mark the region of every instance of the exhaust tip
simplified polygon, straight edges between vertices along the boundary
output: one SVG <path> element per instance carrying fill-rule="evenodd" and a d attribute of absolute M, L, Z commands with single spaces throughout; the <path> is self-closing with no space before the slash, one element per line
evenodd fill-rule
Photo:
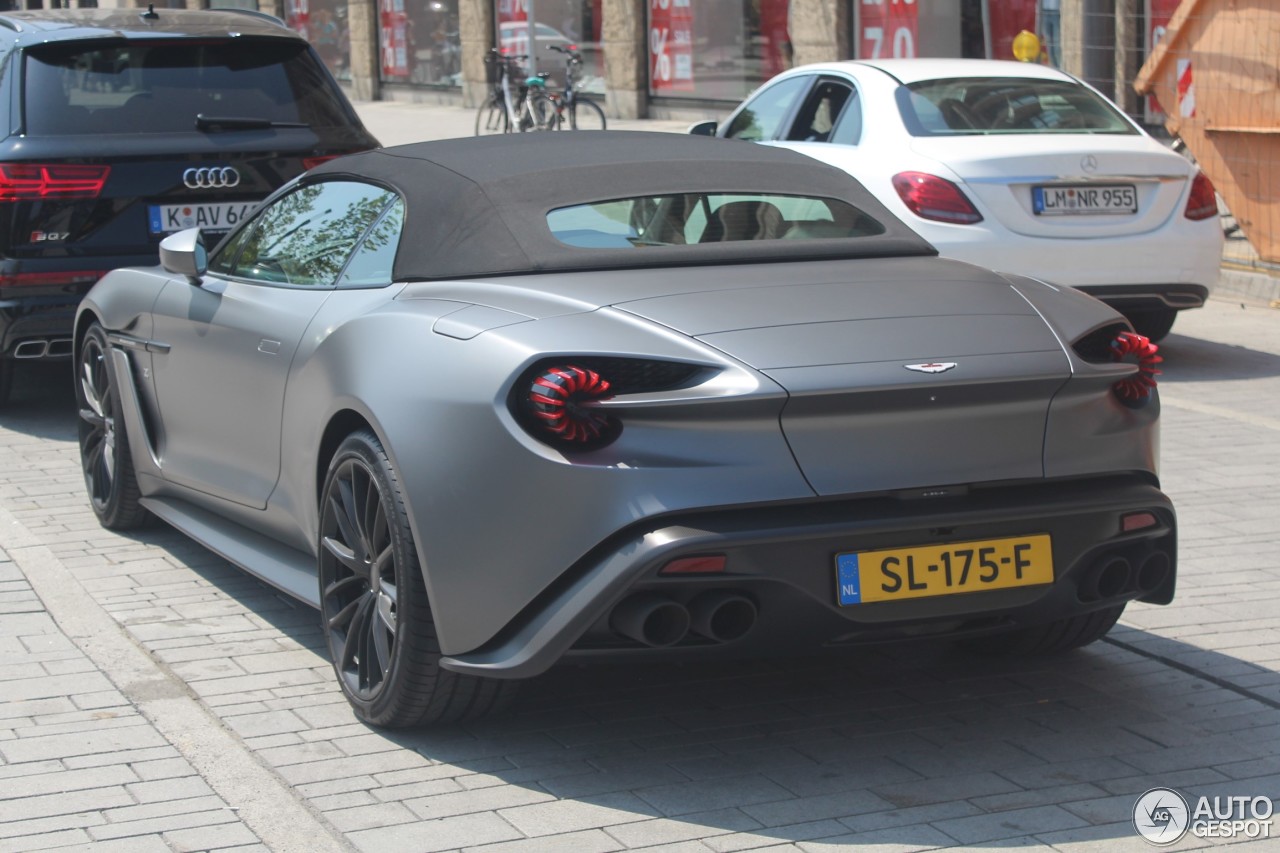
<path fill-rule="evenodd" d="M 745 595 L 728 591 L 709 591 L 696 597 L 690 604 L 691 630 L 716 642 L 729 642 L 739 639 L 750 631 L 755 624 L 758 612 L 755 603 Z"/>
<path fill-rule="evenodd" d="M 1132 574 L 1132 567 L 1129 561 L 1122 557 L 1117 556 L 1107 559 L 1092 569 L 1081 582 L 1079 589 L 1079 595 L 1082 601 L 1091 601 L 1109 599 L 1119 596 L 1128 590 Z"/>
<path fill-rule="evenodd" d="M 1172 570 L 1171 560 L 1167 552 L 1157 551 L 1147 557 L 1138 569 L 1137 582 L 1139 590 L 1144 593 L 1149 593 L 1163 586 L 1168 579 Z"/>
<path fill-rule="evenodd" d="M 13 358 L 18 359 L 38 359 L 44 357 L 48 350 L 48 341 L 42 339 L 40 340 L 28 340 L 18 343 L 13 350 Z"/>
<path fill-rule="evenodd" d="M 47 357 L 63 357 L 70 356 L 73 351 L 73 339 L 65 338 L 63 339 L 55 339 L 48 342 L 46 353 Z"/>
<path fill-rule="evenodd" d="M 638 593 L 627 598 L 614 609 L 610 617 L 610 627 L 617 633 L 652 647 L 659 648 L 673 645 L 685 636 L 690 626 L 690 613 L 684 606 L 672 600 L 648 593 Z"/>

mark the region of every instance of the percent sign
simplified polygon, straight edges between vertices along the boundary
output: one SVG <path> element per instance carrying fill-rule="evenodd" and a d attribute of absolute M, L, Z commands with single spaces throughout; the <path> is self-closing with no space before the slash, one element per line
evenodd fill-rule
<path fill-rule="evenodd" d="M 650 43 L 651 51 L 656 60 L 655 76 L 664 81 L 671 80 L 671 61 L 666 49 L 669 33 L 668 28 L 653 27 L 650 32 Z"/>

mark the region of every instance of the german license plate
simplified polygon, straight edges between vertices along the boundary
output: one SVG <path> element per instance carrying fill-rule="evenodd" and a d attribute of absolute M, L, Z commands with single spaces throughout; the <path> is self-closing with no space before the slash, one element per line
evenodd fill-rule
<path fill-rule="evenodd" d="M 1036 215 L 1077 215 L 1132 214 L 1137 212 L 1138 208 L 1135 185 L 1130 184 L 1111 185 L 1058 185 L 1033 187 L 1033 208 Z"/>
<path fill-rule="evenodd" d="M 165 234 L 196 227 L 211 231 L 228 231 L 257 209 L 259 201 L 216 203 L 157 205 L 149 205 L 150 230 L 152 234 Z"/>
<path fill-rule="evenodd" d="M 1051 584 L 1054 578 L 1050 535 L 1035 534 L 1026 536 L 838 554 L 836 558 L 838 599 L 841 606 L 865 603 L 959 594 L 1007 588 Z"/>

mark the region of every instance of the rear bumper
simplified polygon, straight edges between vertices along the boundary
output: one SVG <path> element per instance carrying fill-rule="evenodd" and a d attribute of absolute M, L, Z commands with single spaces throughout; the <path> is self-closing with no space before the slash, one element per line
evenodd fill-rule
<path fill-rule="evenodd" d="M 519 678 L 537 675 L 564 657 L 646 660 L 760 656 L 922 636 L 966 636 L 1036 624 L 1134 600 L 1165 604 L 1172 600 L 1176 574 L 1176 519 L 1170 500 L 1145 478 L 1135 475 L 976 489 L 961 497 L 790 502 L 784 505 L 682 515 L 657 519 L 612 538 L 575 566 L 482 648 L 442 659 L 444 668 L 487 677 Z M 1045 532 L 1052 536 L 1055 577 L 1053 584 L 847 606 L 837 604 L 835 555 L 844 552 L 994 538 Z M 655 649 L 611 631 L 610 614 L 621 601 L 639 592 L 686 606 L 708 591 L 730 593 L 753 603 L 757 614 L 749 631 L 729 642 L 716 642 L 691 632 L 669 647 Z M 726 572 L 714 575 L 662 576 L 658 571 L 674 558 L 711 554 L 726 555 Z M 1127 580 L 1099 595 L 1092 585 L 1102 567 L 1127 564 Z M 1121 533 L 1120 517 L 1136 511 L 1152 512 L 1158 523 L 1141 531 Z"/>
<path fill-rule="evenodd" d="M 0 357 L 20 360 L 45 357 L 63 358 L 70 355 L 71 349 L 66 343 L 72 338 L 76 307 L 95 282 L 86 280 L 70 284 L 27 283 L 0 285 Z M 105 272 L 123 266 L 156 265 L 155 255 L 130 255 L 117 257 L 0 259 L 0 276 L 49 275 L 90 270 Z M 40 344 L 45 344 L 46 356 L 30 355 L 40 349 Z"/>
<path fill-rule="evenodd" d="M 1208 298 L 1209 288 L 1204 285 L 1185 284 L 1114 285 L 1109 286 L 1091 285 L 1080 285 L 1078 289 L 1095 297 L 1121 311 L 1181 310 L 1201 307 Z"/>

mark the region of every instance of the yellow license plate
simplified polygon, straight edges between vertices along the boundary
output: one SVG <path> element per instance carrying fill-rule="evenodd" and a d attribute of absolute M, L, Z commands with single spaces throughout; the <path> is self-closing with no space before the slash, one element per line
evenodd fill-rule
<path fill-rule="evenodd" d="M 1007 588 L 1051 584 L 1054 579 L 1050 536 L 1045 533 L 1026 536 L 838 554 L 836 558 L 838 600 L 842 606 L 865 603 L 957 594 Z"/>

